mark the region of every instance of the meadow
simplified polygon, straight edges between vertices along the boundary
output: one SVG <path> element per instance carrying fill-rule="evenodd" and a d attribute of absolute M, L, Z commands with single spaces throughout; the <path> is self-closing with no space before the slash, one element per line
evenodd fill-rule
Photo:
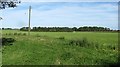
<path fill-rule="evenodd" d="M 84 65 L 99 65 L 110 64 L 114 64 L 118 62 L 118 33 L 116 32 L 31 32 L 29 37 L 27 34 L 29 33 L 25 31 L 13 30 L 2 30 L 2 37 L 10 38 L 14 38 L 16 41 L 12 44 L 14 45 L 3 46 L 2 49 L 2 61 L 3 65 L 77 65 L 75 64 Z"/>

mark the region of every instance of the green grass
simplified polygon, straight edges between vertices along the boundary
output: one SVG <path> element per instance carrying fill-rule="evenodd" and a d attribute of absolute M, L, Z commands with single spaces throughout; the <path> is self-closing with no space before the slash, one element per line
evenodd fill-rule
<path fill-rule="evenodd" d="M 2 46 L 1 39 L 0 41 L 0 67 L 2 64 L 2 49 L 1 48 L 2 48 L 1 44 Z M 0 30 L 0 38 L 2 37 L 2 30 Z"/>
<path fill-rule="evenodd" d="M 88 65 L 99 64 L 108 64 L 117 63 L 118 53 L 117 49 L 118 41 L 118 33 L 102 32 L 74 32 L 76 33 L 70 32 L 31 32 L 31 34 L 30 36 L 24 35 L 21 34 L 24 33 L 28 34 L 27 33 L 27 32 L 20 31 L 16 30 L 3 30 L 2 33 L 3 33 L 3 37 L 10 37 L 15 39 L 17 41 L 11 46 L 3 46 L 3 53 L 2 57 L 3 62 L 1 62 L 5 65 L 47 65 L 52 64 L 57 65 L 62 64 L 66 65 L 70 64 L 71 65 L 78 64 L 85 65 L 90 64 Z M 84 38 L 86 38 L 89 42 L 97 44 L 100 48 L 99 49 L 95 49 L 91 47 L 84 47 L 73 45 L 69 45 L 70 41 L 72 40 L 80 40 Z M 111 48 L 113 46 L 117 48 L 115 49 L 108 49 L 110 45 Z M 14 35 L 14 33 L 21 33 L 20 35 Z M 10 35 L 8 34 L 11 33 Z M 7 36 L 6 34 L 7 32 Z M 73 41 L 75 42 L 77 41 Z M 92 45 L 91 43 L 90 45 Z"/>

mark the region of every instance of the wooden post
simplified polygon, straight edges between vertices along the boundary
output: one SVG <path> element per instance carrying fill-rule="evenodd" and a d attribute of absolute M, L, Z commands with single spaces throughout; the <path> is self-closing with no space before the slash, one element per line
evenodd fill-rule
<path fill-rule="evenodd" d="M 28 35 L 30 35 L 30 26 L 31 14 L 31 6 L 29 6 L 29 26 L 28 31 Z"/>

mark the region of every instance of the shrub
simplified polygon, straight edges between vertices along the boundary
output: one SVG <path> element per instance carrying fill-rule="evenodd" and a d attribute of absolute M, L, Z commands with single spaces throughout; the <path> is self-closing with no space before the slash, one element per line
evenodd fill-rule
<path fill-rule="evenodd" d="M 0 42 L 1 40 L 2 42 L 3 47 L 5 45 L 13 45 L 11 43 L 15 42 L 15 39 L 11 38 L 0 38 Z"/>

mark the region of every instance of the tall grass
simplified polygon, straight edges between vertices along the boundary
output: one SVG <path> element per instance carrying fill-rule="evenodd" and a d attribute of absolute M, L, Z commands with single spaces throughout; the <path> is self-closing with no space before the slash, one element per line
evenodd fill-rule
<path fill-rule="evenodd" d="M 80 39 L 67 40 L 65 44 L 65 45 L 76 46 L 88 48 L 97 49 L 104 49 L 115 50 L 119 49 L 116 47 L 119 45 L 106 44 L 107 45 L 101 44 L 99 43 L 94 41 L 90 41 L 86 38 L 82 38 Z"/>

